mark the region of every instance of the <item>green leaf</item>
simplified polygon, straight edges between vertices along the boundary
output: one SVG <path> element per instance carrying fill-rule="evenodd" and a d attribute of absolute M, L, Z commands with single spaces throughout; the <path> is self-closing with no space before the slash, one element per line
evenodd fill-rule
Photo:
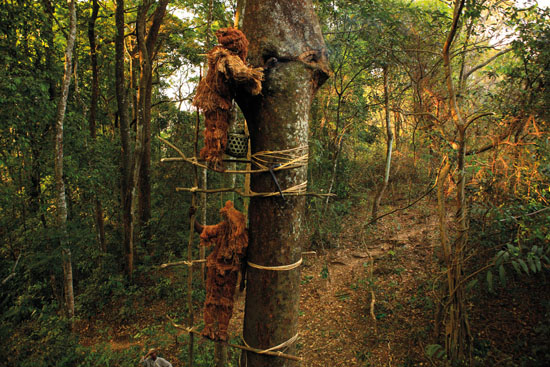
<path fill-rule="evenodd" d="M 527 259 L 527 261 L 529 265 L 529 267 L 533 273 L 536 273 L 537 269 L 536 271 L 536 266 L 533 260 L 533 257 L 531 256 L 530 255 Z"/>
<path fill-rule="evenodd" d="M 496 258 L 496 262 L 494 263 L 498 266 L 501 265 L 504 259 L 504 257 L 505 251 L 501 250 L 497 253 Z"/>
<path fill-rule="evenodd" d="M 519 262 L 513 261 L 511 263 L 514 268 L 518 274 L 521 274 L 521 270 L 518 263 Z"/>
<path fill-rule="evenodd" d="M 503 265 L 500 265 L 498 271 L 499 269 L 499 276 L 501 284 L 505 287 L 506 287 L 506 273 Z"/>
<path fill-rule="evenodd" d="M 539 257 L 536 257 L 534 261 L 535 261 L 536 268 L 538 272 L 540 272 L 542 268 L 541 262 Z"/>
<path fill-rule="evenodd" d="M 489 270 L 487 273 L 487 281 L 488 289 L 490 293 L 494 293 L 493 286 L 493 276 L 491 271 Z"/>
<path fill-rule="evenodd" d="M 433 357 L 435 354 L 435 353 L 444 348 L 441 345 L 437 344 L 431 344 L 426 346 L 426 350 L 425 351 L 427 356 L 429 357 Z"/>
<path fill-rule="evenodd" d="M 529 270 L 526 263 L 521 259 L 518 259 L 518 261 L 522 268 L 526 274 L 529 274 Z"/>
<path fill-rule="evenodd" d="M 476 279 L 474 279 L 470 281 L 466 286 L 466 291 L 469 291 L 477 284 L 478 280 Z"/>

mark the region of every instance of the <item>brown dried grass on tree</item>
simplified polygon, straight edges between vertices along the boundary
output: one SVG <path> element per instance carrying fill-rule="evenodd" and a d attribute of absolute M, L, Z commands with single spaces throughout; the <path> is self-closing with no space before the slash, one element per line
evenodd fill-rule
<path fill-rule="evenodd" d="M 215 246 L 212 252 L 207 259 L 207 269 L 206 298 L 204 308 L 204 316 L 205 326 L 202 332 L 204 336 L 214 340 L 227 340 L 227 328 L 233 311 L 234 293 L 242 261 L 245 256 L 248 245 L 248 234 L 246 228 L 246 218 L 242 213 L 235 209 L 231 201 L 227 201 L 225 205 L 220 211 L 223 221 L 215 225 L 204 226 L 200 236 L 201 246 Z"/>
<path fill-rule="evenodd" d="M 238 89 L 242 89 L 253 95 L 258 95 L 261 91 L 261 82 L 263 78 L 263 68 L 254 68 L 247 65 L 245 60 L 248 50 L 248 41 L 242 32 L 233 28 L 222 28 L 216 34 L 220 44 L 208 52 L 208 71 L 206 76 L 199 84 L 196 95 L 193 101 L 193 105 L 201 109 L 205 115 L 205 128 L 204 132 L 205 142 L 204 148 L 200 151 L 200 156 L 216 169 L 223 170 L 223 157 L 227 144 L 227 134 L 230 123 L 232 103 Z"/>

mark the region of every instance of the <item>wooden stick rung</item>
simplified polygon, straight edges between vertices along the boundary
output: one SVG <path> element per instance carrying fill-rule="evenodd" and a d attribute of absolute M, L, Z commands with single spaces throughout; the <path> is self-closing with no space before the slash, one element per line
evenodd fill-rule
<path fill-rule="evenodd" d="M 227 188 L 209 189 L 191 188 L 177 187 L 176 191 L 190 192 L 195 193 L 204 193 L 208 194 L 228 192 L 233 192 L 243 197 L 279 197 L 281 193 L 277 192 L 260 193 L 254 192 L 245 193 L 243 190 L 236 188 Z M 283 191 L 285 196 L 301 196 L 326 197 L 334 197 L 337 195 L 333 193 L 321 193 L 303 192 Z"/>
<path fill-rule="evenodd" d="M 160 265 L 160 268 L 165 268 L 173 266 L 183 265 L 192 266 L 198 264 L 205 263 L 206 261 L 206 259 L 201 259 L 203 260 L 194 260 L 190 261 L 186 260 L 168 263 L 164 263 Z"/>

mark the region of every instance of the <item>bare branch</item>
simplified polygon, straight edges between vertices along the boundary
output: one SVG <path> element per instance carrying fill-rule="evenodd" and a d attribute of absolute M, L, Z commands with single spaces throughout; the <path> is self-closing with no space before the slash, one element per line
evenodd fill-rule
<path fill-rule="evenodd" d="M 467 80 L 470 75 L 471 77 L 471 74 L 484 67 L 499 57 L 513 50 L 511 49 L 513 48 L 509 48 L 499 52 L 484 62 L 474 67 L 467 72 L 466 73 L 463 80 Z"/>
<path fill-rule="evenodd" d="M 21 257 L 21 255 L 20 253 L 13 267 L 11 272 L 7 277 L 3 279 L 1 284 L 3 285 L 5 284 L 12 278 L 16 275 L 15 271 L 19 261 Z"/>

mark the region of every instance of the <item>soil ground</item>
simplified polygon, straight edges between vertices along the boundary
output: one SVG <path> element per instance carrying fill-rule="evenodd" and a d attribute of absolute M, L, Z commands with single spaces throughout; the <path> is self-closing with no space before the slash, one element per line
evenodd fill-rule
<path fill-rule="evenodd" d="M 300 310 L 300 334 L 296 353 L 303 358 L 302 366 L 311 367 L 354 366 L 424 366 L 439 365 L 439 361 L 429 359 L 425 352 L 426 346 L 437 341 L 433 327 L 436 314 L 437 285 L 433 282 L 442 274 L 435 255 L 438 232 L 433 206 L 425 204 L 383 218 L 374 226 L 364 227 L 369 220 L 367 208 L 355 207 L 342 223 L 344 230 L 332 239 L 333 244 L 330 248 L 305 257 L 303 268 Z M 536 280 L 522 280 L 522 287 L 513 287 L 514 293 L 499 290 L 497 295 L 487 295 L 483 291 L 472 304 L 471 321 L 479 365 L 524 366 L 537 365 L 522 362 L 532 351 L 529 341 L 540 337 L 535 328 L 545 316 L 544 303 L 548 303 L 549 289 L 543 289 Z M 85 346 L 107 341 L 113 351 L 122 350 L 136 345 L 144 349 L 148 337 L 137 333 L 154 323 L 163 324 L 166 315 L 185 308 L 185 299 L 170 303 L 159 300 L 151 303 L 128 323 L 119 323 L 108 311 L 80 325 L 81 341 Z M 185 366 L 187 362 L 178 360 L 185 343 L 183 330 L 178 337 L 167 337 L 163 355 L 176 366 Z M 230 325 L 230 334 L 236 341 L 240 336 L 244 307 L 244 294 L 237 294 L 234 315 Z M 166 276 L 176 277 L 178 272 L 166 272 Z M 532 297 L 533 292 L 540 292 L 543 298 Z M 100 332 L 107 325 L 111 325 L 107 333 Z"/>

